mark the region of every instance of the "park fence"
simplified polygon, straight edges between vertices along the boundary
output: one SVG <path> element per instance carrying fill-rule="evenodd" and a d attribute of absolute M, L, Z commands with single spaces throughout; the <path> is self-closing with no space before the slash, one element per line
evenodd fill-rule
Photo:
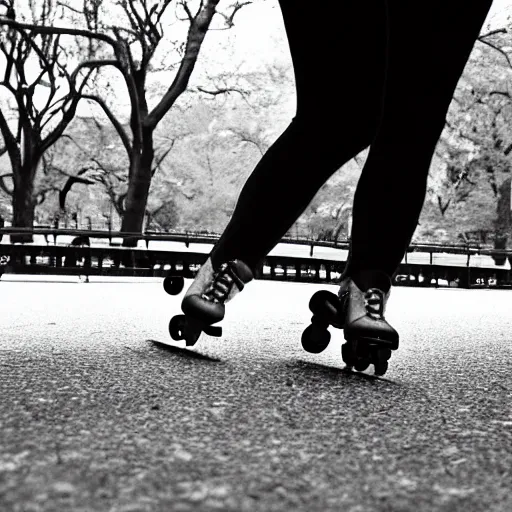
<path fill-rule="evenodd" d="M 140 234 L 85 230 L 40 229 L 24 230 L 17 228 L 5 228 L 0 230 L 2 241 L 0 245 L 0 274 L 46 275 L 53 276 L 84 276 L 87 281 L 90 276 L 163 277 L 170 275 L 180 275 L 186 278 L 193 278 L 208 256 L 210 248 L 218 240 L 218 235 L 207 233 L 148 233 Z M 466 288 L 483 287 L 508 288 L 512 287 L 511 265 L 512 251 L 498 251 L 482 247 L 465 245 L 413 244 L 409 248 L 394 278 L 394 284 L 398 286 L 446 286 Z M 349 241 L 336 242 L 316 241 L 304 238 L 282 239 L 280 244 L 288 244 L 290 251 L 266 256 L 257 269 L 255 279 L 331 284 L 336 284 L 345 267 Z M 21 233 L 33 235 L 33 243 L 10 243 L 10 236 Z M 127 239 L 136 240 L 136 247 L 123 247 L 123 240 Z M 320 247 L 331 249 L 330 256 L 321 255 Z M 162 247 L 162 242 L 172 245 L 172 249 Z M 290 250 L 301 246 L 303 252 Z M 161 248 L 151 248 L 159 244 Z"/>

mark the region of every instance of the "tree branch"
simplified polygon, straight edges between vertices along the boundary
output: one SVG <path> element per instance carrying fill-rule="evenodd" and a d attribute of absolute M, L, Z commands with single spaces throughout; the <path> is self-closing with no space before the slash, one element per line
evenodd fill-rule
<path fill-rule="evenodd" d="M 489 91 L 489 96 L 497 95 L 499 96 L 503 96 L 509 99 L 511 99 L 511 96 L 509 92 L 507 91 L 491 91 L 490 93 Z"/>
<path fill-rule="evenodd" d="M 13 162 L 21 158 L 20 150 L 18 146 L 17 141 L 15 137 L 11 131 L 7 122 L 1 109 L 0 110 L 0 132 L 4 138 L 6 150 L 9 155 L 11 162 Z"/>
<path fill-rule="evenodd" d="M 158 123 L 175 103 L 178 98 L 186 89 L 198 58 L 199 52 L 216 10 L 216 8 L 220 0 L 207 0 L 206 4 L 200 10 L 194 18 L 185 2 L 181 3 L 189 16 L 190 24 L 185 50 L 185 54 L 182 60 L 174 80 L 169 88 L 161 100 L 147 117 L 144 124 L 147 128 L 154 129 Z"/>
<path fill-rule="evenodd" d="M 96 69 L 96 68 L 104 66 L 111 66 L 115 67 L 120 70 L 122 70 L 118 61 L 114 59 L 110 59 L 104 60 L 98 59 L 100 60 L 92 60 L 86 61 L 78 65 L 71 75 L 71 81 L 74 83 L 78 74 L 81 69 L 88 68 Z"/>
<path fill-rule="evenodd" d="M 37 34 L 55 34 L 81 36 L 90 39 L 96 39 L 105 42 L 114 48 L 118 48 L 119 46 L 118 42 L 111 37 L 104 34 L 96 33 L 88 30 L 59 27 L 41 26 L 30 24 L 21 23 L 14 21 L 0 18 L 0 26 L 8 26 L 18 31 L 27 30 Z"/>
<path fill-rule="evenodd" d="M 74 184 L 79 183 L 87 185 L 93 185 L 95 182 L 81 177 L 77 175 L 78 176 L 70 176 L 67 180 L 64 186 L 60 192 L 59 190 L 59 205 L 62 211 L 65 209 L 65 203 L 67 195 L 71 188 Z M 90 168 L 84 168 L 77 174 L 82 174 L 88 171 Z"/>
<path fill-rule="evenodd" d="M 244 7 L 244 6 L 249 5 L 253 3 L 252 1 L 239 2 L 237 1 L 230 7 L 233 7 L 233 10 L 229 16 L 221 12 L 218 13 L 224 18 L 226 24 L 226 28 L 228 29 L 233 27 L 234 25 L 234 17 L 238 11 Z"/>
<path fill-rule="evenodd" d="M 499 28 L 501 29 L 496 29 L 489 32 L 485 34 L 480 35 L 478 38 L 480 41 L 480 39 L 484 38 L 500 33 L 506 34 L 507 32 L 508 31 L 504 28 Z"/>
<path fill-rule="evenodd" d="M 166 149 L 166 150 L 157 160 L 151 171 L 151 176 L 153 176 L 160 166 L 164 160 L 173 148 L 175 144 L 176 139 L 173 139 L 170 146 Z"/>
<path fill-rule="evenodd" d="M 13 178 L 13 174 L 11 173 L 7 173 L 9 174 L 0 175 L 0 189 L 4 191 L 8 196 L 12 196 L 13 194 L 13 190 L 9 190 L 6 185 L 4 180 L 6 179 L 4 178 Z"/>
<path fill-rule="evenodd" d="M 232 87 L 217 88 L 216 90 L 208 90 L 200 86 L 199 86 L 195 88 L 199 92 L 200 92 L 214 96 L 217 96 L 223 94 L 228 94 L 228 96 L 231 92 L 235 92 L 238 93 L 243 97 L 245 98 L 248 92 L 241 89 Z"/>
<path fill-rule="evenodd" d="M 479 40 L 480 42 L 492 48 L 504 56 L 507 61 L 509 67 L 512 69 L 512 63 L 507 53 L 500 48 L 493 44 L 487 41 L 480 39 Z"/>
<path fill-rule="evenodd" d="M 43 153 L 57 141 L 74 117 L 78 103 L 81 98 L 81 93 L 86 83 L 93 71 L 92 68 L 88 73 L 83 82 L 77 91 L 75 91 L 71 98 L 67 98 L 64 104 L 60 109 L 62 113 L 62 118 L 58 124 L 41 142 L 41 152 Z M 70 89 L 74 89 L 74 83 L 70 80 Z M 65 110 L 65 104 L 69 104 L 69 108 Z M 55 115 L 55 111 L 52 115 Z"/>
<path fill-rule="evenodd" d="M 103 99 L 97 96 L 93 95 L 82 95 L 81 98 L 96 102 L 101 107 L 108 118 L 113 125 L 117 132 L 120 137 L 124 147 L 128 154 L 132 153 L 131 152 L 131 143 L 127 134 L 124 128 L 109 108 Z"/>
<path fill-rule="evenodd" d="M 452 200 L 452 198 L 449 198 L 447 202 L 443 205 L 441 196 L 438 195 L 437 197 L 438 205 L 440 209 L 441 214 L 444 216 L 446 211 L 448 208 Z"/>

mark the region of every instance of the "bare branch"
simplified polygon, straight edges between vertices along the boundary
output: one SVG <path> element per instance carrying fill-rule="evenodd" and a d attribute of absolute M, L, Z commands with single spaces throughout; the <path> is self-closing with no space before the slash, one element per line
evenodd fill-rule
<path fill-rule="evenodd" d="M 506 34 L 507 32 L 508 31 L 504 28 L 499 28 L 501 29 L 496 29 L 489 32 L 485 34 L 480 35 L 478 38 L 479 40 L 499 33 Z"/>
<path fill-rule="evenodd" d="M 19 31 L 28 30 L 36 34 L 57 34 L 79 36 L 100 40 L 108 44 L 117 50 L 118 46 L 118 42 L 109 36 L 103 34 L 81 29 L 76 29 L 60 27 L 41 26 L 16 22 L 14 21 L 0 18 L 0 26 L 8 26 Z"/>
<path fill-rule="evenodd" d="M 213 96 L 217 96 L 223 94 L 228 94 L 235 92 L 239 94 L 246 99 L 248 92 L 238 88 L 232 87 L 228 87 L 218 88 L 214 90 L 208 90 L 200 86 L 196 87 L 196 89 L 199 92 Z"/>
<path fill-rule="evenodd" d="M 176 139 L 173 139 L 170 146 L 166 149 L 164 153 L 158 158 L 155 164 L 152 169 L 151 174 L 153 176 L 173 148 L 175 144 Z"/>
<path fill-rule="evenodd" d="M 11 173 L 7 173 L 9 174 L 0 175 L 0 189 L 6 193 L 7 195 L 12 196 L 13 194 L 13 190 L 9 190 L 5 183 L 5 178 L 13 178 L 13 174 Z"/>
<path fill-rule="evenodd" d="M 66 209 L 65 208 L 65 203 L 67 195 L 73 185 L 77 183 L 88 185 L 92 185 L 96 182 L 81 177 L 78 175 L 83 174 L 89 170 L 89 168 L 85 168 L 80 170 L 77 176 L 70 176 L 66 182 L 63 188 L 59 192 L 59 205 L 62 210 Z"/>
<path fill-rule="evenodd" d="M 84 12 L 74 8 L 69 5 L 68 4 L 59 2 L 59 6 L 65 9 L 67 9 L 73 12 L 73 13 L 83 15 L 84 13 Z"/>
<path fill-rule="evenodd" d="M 504 56 L 507 62 L 509 67 L 512 69 L 512 63 L 507 53 L 497 46 L 485 40 L 479 39 L 480 42 L 492 48 Z"/>
<path fill-rule="evenodd" d="M 127 134 L 124 128 L 107 105 L 103 99 L 97 96 L 93 95 L 89 95 L 85 94 L 87 95 L 82 95 L 82 98 L 95 102 L 101 107 L 108 118 L 113 125 L 120 137 L 127 153 L 130 154 L 132 147 L 131 143 Z"/>
<path fill-rule="evenodd" d="M 75 116 L 77 106 L 81 98 L 81 93 L 88 79 L 94 70 L 92 68 L 87 74 L 77 92 L 71 96 L 73 97 L 67 99 L 61 110 L 62 114 L 62 118 L 54 130 L 47 135 L 41 142 L 40 149 L 42 154 L 55 143 Z M 65 110 L 65 105 L 69 105 L 69 109 Z M 72 82 L 69 87 L 74 87 Z"/>
<path fill-rule="evenodd" d="M 61 137 L 63 139 L 67 139 L 71 141 L 82 153 L 86 154 L 89 152 L 79 144 L 74 138 L 74 137 L 69 134 L 64 133 Z"/>
<path fill-rule="evenodd" d="M 178 98 L 186 89 L 198 58 L 199 52 L 214 15 L 216 12 L 216 8 L 220 0 L 207 0 L 195 17 L 190 19 L 191 14 L 185 2 L 181 2 L 189 15 L 190 25 L 185 50 L 185 55 L 181 62 L 180 66 L 173 82 L 161 100 L 158 104 L 147 117 L 144 124 L 148 128 L 154 128 L 174 104 Z"/>
<path fill-rule="evenodd" d="M 190 21 L 191 25 L 194 21 L 194 17 L 192 13 L 191 12 L 186 0 L 183 0 L 178 4 L 182 6 L 186 13 L 189 21 Z"/>
<path fill-rule="evenodd" d="M 237 1 L 231 6 L 233 9 L 230 15 L 227 15 L 221 12 L 217 13 L 219 14 L 224 18 L 226 26 L 227 29 L 232 28 L 234 25 L 234 18 L 237 12 L 245 6 L 254 3 L 251 1 L 239 2 Z"/>
<path fill-rule="evenodd" d="M 114 59 L 104 60 L 98 59 L 100 60 L 91 60 L 80 63 L 71 75 L 71 81 L 74 83 L 78 74 L 82 69 L 87 68 L 91 68 L 93 69 L 105 66 L 111 66 L 115 67 L 120 70 L 121 70 L 119 61 Z"/>
<path fill-rule="evenodd" d="M 4 138 L 6 150 L 9 155 L 10 160 L 13 161 L 21 158 L 20 151 L 15 137 L 11 131 L 2 111 L 0 109 L 0 132 Z"/>
<path fill-rule="evenodd" d="M 442 216 L 445 214 L 452 200 L 452 198 L 449 198 L 443 206 L 442 199 L 442 197 L 438 195 L 437 198 L 438 205 Z"/>
<path fill-rule="evenodd" d="M 495 95 L 499 96 L 503 96 L 509 99 L 511 99 L 511 94 L 507 91 L 491 91 L 489 94 L 489 96 L 493 96 Z"/>
<path fill-rule="evenodd" d="M 265 154 L 265 145 L 257 135 L 255 136 L 241 129 L 235 129 L 231 128 L 230 131 L 235 135 L 243 142 L 254 145 L 258 150 L 262 156 Z"/>

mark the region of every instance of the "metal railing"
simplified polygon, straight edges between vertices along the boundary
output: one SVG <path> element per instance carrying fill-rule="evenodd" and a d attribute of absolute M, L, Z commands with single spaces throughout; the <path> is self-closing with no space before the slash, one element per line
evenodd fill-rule
<path fill-rule="evenodd" d="M 50 227 L 23 228 L 13 227 L 5 227 L 0 229 L 0 235 L 42 235 L 46 237 L 53 236 L 56 244 L 58 236 L 70 236 L 77 237 L 81 236 L 100 239 L 126 239 L 146 241 L 172 241 L 190 243 L 202 243 L 215 242 L 220 238 L 220 234 L 216 233 L 203 231 L 167 232 L 146 231 L 142 233 L 132 233 L 116 231 L 73 229 L 58 229 Z M 454 254 L 499 256 L 512 257 L 512 250 L 501 250 L 493 249 L 490 245 L 468 244 L 412 243 L 408 249 L 409 252 L 445 253 Z M 288 236 L 281 239 L 279 243 L 314 246 L 319 247 L 329 247 L 339 249 L 348 249 L 350 245 L 350 240 L 329 241 L 325 240 L 318 240 L 306 237 L 294 237 Z"/>
<path fill-rule="evenodd" d="M 15 244 L 1 242 L 0 247 L 0 257 L 5 262 L 0 268 L 0 273 L 66 275 L 111 275 L 163 277 L 169 273 L 181 274 L 191 278 L 208 256 L 204 253 L 190 251 L 149 249 L 149 241 L 168 241 L 184 243 L 187 248 L 193 243 L 213 244 L 218 240 L 219 234 L 201 232 L 171 233 L 126 233 L 107 231 L 44 228 L 24 229 L 7 227 L 0 230 L 1 235 L 24 234 L 45 236 L 45 243 Z M 505 263 L 508 258 L 512 258 L 512 251 L 504 250 L 499 251 L 477 246 L 429 244 L 411 244 L 395 278 L 396 285 L 439 285 L 440 280 L 466 287 L 490 285 L 509 288 L 511 281 L 510 270 L 506 268 L 471 266 L 471 256 L 489 256 L 500 259 Z M 318 241 L 308 239 L 284 238 L 279 243 L 310 246 L 309 258 L 302 255 L 267 256 L 261 264 L 256 277 L 262 279 L 291 280 L 309 282 L 336 282 L 346 262 L 313 255 L 313 247 L 328 247 L 345 250 L 349 249 L 349 241 L 338 242 Z M 87 238 L 87 244 L 75 245 L 58 243 L 59 236 Z M 144 241 L 147 248 L 119 246 L 119 241 L 127 238 Z M 466 255 L 465 264 L 439 260 L 441 254 Z M 430 261 L 416 262 L 413 253 L 428 253 Z M 110 246 L 94 242 L 98 240 L 109 240 Z"/>

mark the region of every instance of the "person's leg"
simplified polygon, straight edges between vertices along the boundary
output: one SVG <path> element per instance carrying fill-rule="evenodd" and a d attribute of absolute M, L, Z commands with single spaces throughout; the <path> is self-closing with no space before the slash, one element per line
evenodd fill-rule
<path fill-rule="evenodd" d="M 309 204 L 323 184 L 344 164 L 369 145 L 374 138 L 381 115 L 385 65 L 385 0 L 374 0 L 370 2 L 329 0 L 318 7 L 305 0 L 281 0 L 280 3 L 294 67 L 297 95 L 297 111 L 292 123 L 265 154 L 243 187 L 231 220 L 211 254 L 213 267 L 217 268 L 222 263 L 236 258 L 246 262 L 253 271 L 259 263 L 278 242 Z"/>
<path fill-rule="evenodd" d="M 415 230 L 425 197 L 427 180 L 431 159 L 445 122 L 445 117 L 456 86 L 491 4 L 490 0 L 468 2 L 464 0 L 435 0 L 422 4 L 420 13 L 416 4 L 399 0 L 387 0 L 388 12 L 388 58 L 382 120 L 361 175 L 354 199 L 351 249 L 338 294 L 343 305 L 341 321 L 347 343 L 342 346 L 342 357 L 347 366 L 363 371 L 373 363 L 376 375 L 386 373 L 391 352 L 399 347 L 399 334 L 385 319 L 385 311 L 391 287 L 391 277 L 395 274 Z M 306 341 L 305 348 L 314 347 L 318 334 L 313 324 L 309 329 L 317 337 Z"/>
<path fill-rule="evenodd" d="M 463 0 L 434 0 L 417 6 L 414 2 L 388 0 L 389 12 L 389 62 L 384 103 L 383 120 L 372 146 L 355 193 L 350 257 L 345 272 L 346 277 L 363 269 L 378 269 L 390 276 L 394 275 L 413 236 L 425 198 L 428 173 L 432 157 L 445 123 L 445 118 L 455 89 L 492 2 L 488 0 L 469 1 Z"/>

